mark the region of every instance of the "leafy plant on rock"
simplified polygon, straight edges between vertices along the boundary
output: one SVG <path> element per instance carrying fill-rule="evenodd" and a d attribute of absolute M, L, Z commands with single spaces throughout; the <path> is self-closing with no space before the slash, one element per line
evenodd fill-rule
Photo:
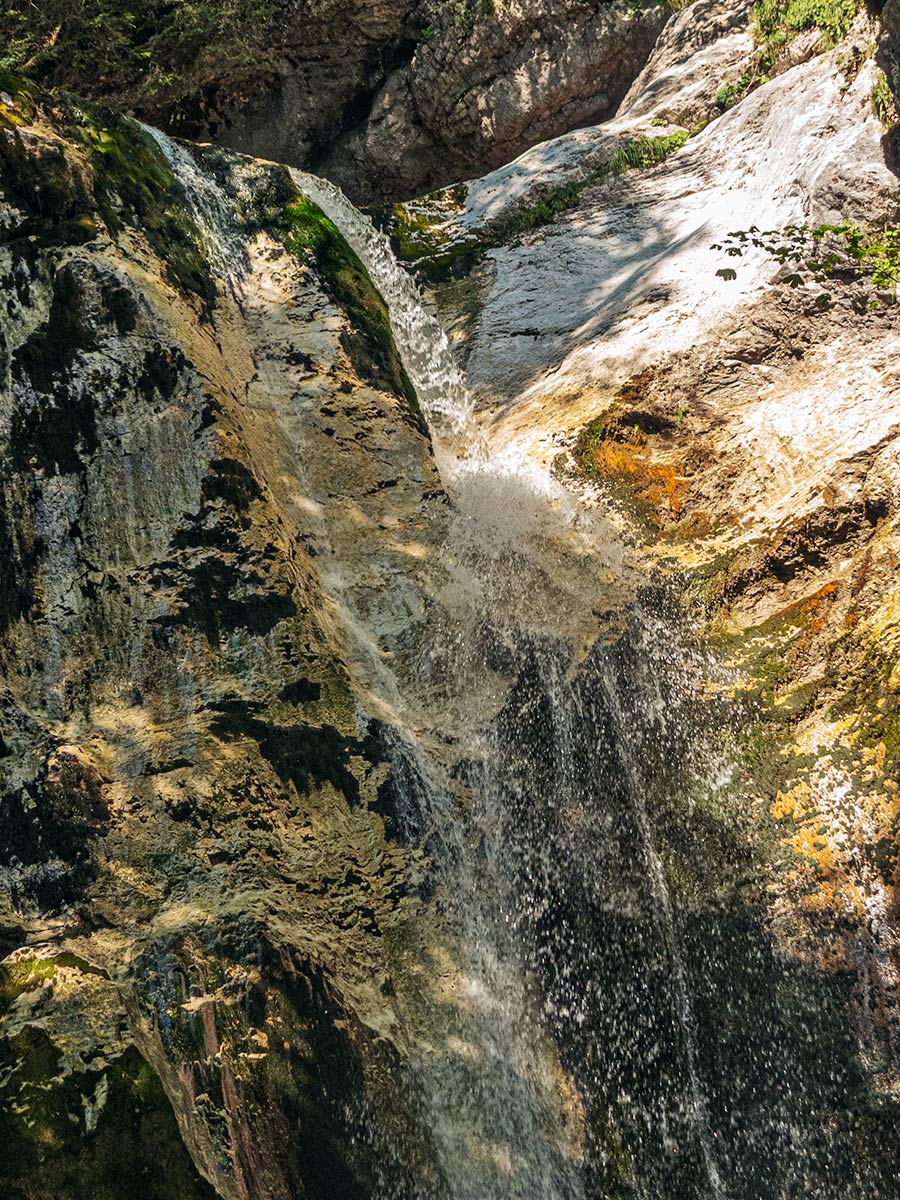
<path fill-rule="evenodd" d="M 777 50 L 798 33 L 811 29 L 819 29 L 832 46 L 845 36 L 862 4 L 861 0 L 756 0 L 754 7 L 754 18 L 758 40 Z"/>
<path fill-rule="evenodd" d="M 898 124 L 900 120 L 895 99 L 887 79 L 883 72 L 879 72 L 871 94 L 873 110 L 885 129 L 889 129 Z"/>
<path fill-rule="evenodd" d="M 750 249 L 761 250 L 771 256 L 785 271 L 778 282 L 792 289 L 815 285 L 821 289 L 815 301 L 823 309 L 832 305 L 834 285 L 864 283 L 884 299 L 895 305 L 900 284 L 900 226 L 889 226 L 879 232 L 867 232 L 853 222 L 839 224 L 790 225 L 780 230 L 761 231 L 755 226 L 749 230 L 730 233 L 724 242 L 712 245 L 714 250 L 722 250 L 730 257 L 740 258 Z M 721 268 L 716 274 L 727 281 L 737 279 L 735 268 Z M 873 297 L 870 307 L 877 308 L 882 301 Z"/>

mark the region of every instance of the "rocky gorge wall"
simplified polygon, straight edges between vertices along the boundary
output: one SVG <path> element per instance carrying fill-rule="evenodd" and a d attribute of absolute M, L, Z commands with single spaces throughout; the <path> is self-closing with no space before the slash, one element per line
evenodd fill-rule
<path fill-rule="evenodd" d="M 538 141 L 611 114 L 644 64 L 665 21 L 665 5 L 628 0 L 544 0 L 540 3 L 481 0 L 385 0 L 361 5 L 338 0 L 245 0 L 226 7 L 196 0 L 167 7 L 115 0 L 92 0 L 75 13 L 65 4 L 10 9 L 0 20 L 0 33 L 10 45 L 6 64 L 26 70 L 45 85 L 62 84 L 81 94 L 102 98 L 165 129 L 196 140 L 212 140 L 250 154 L 318 171 L 339 183 L 357 203 L 406 197 L 498 166 Z"/>
<path fill-rule="evenodd" d="M 723 774 L 703 799 L 673 806 L 659 777 L 646 784 L 686 948 L 699 936 L 694 969 L 709 989 L 697 1021 L 715 1045 L 710 1077 L 743 1075 L 715 1032 L 724 962 L 733 974 L 726 1006 L 733 1032 L 741 1004 L 763 1008 L 784 985 L 793 995 L 750 1036 L 771 1078 L 801 1111 L 803 1086 L 790 1066 L 792 1017 L 805 1010 L 809 1044 L 833 1038 L 820 1088 L 821 1162 L 792 1185 L 787 1167 L 750 1185 L 749 1196 L 777 1185 L 827 1195 L 897 1194 L 897 1168 L 890 1147 L 896 1120 L 898 814 L 894 714 L 896 708 L 897 310 L 891 282 L 878 287 L 866 272 L 816 273 L 817 239 L 800 233 L 796 258 L 779 259 L 764 247 L 790 242 L 790 229 L 854 223 L 877 230 L 897 222 L 896 117 L 879 71 L 894 76 L 894 11 L 850 13 L 837 40 L 811 26 L 773 48 L 761 23 L 762 6 L 700 2 L 673 18 L 640 79 L 611 122 L 541 145 L 484 179 L 397 207 L 386 217 L 398 251 L 433 285 L 434 302 L 454 334 L 493 438 L 510 453 L 551 463 L 586 504 L 612 507 L 658 585 L 681 594 L 681 612 L 726 677 L 710 671 L 689 703 L 722 747 Z M 749 963 L 755 927 L 766 941 L 764 979 L 748 977 L 730 954 L 736 936 Z M 737 725 L 700 715 L 710 692 L 736 706 Z M 857 1127 L 845 1152 L 826 1145 L 849 1112 Z M 778 1047 L 763 1049 L 775 1021 L 783 1033 Z M 752 1117 L 738 1124 L 751 1143 Z M 642 696 L 629 711 L 638 726 Z"/>
<path fill-rule="evenodd" d="M 3 100 L 3 375 L 2 928 L 3 1089 L 0 1183 L 4 1196 L 132 1196 L 135 1178 L 154 1196 L 371 1195 L 381 1151 L 350 1148 L 369 1076 L 385 1121 L 403 1089 L 387 1082 L 400 1067 L 383 947 L 417 913 L 417 853 L 391 839 L 384 731 L 353 672 L 338 606 L 364 603 L 370 624 L 414 625 L 428 586 L 417 565 L 442 521 L 443 497 L 411 386 L 398 362 L 384 307 L 362 267 L 318 210 L 302 203 L 284 170 L 218 157 L 214 163 L 240 214 L 232 246 L 215 245 L 154 139 L 131 123 L 102 124 L 84 109 L 39 97 L 25 86 Z M 329 597 L 316 563 L 339 556 L 341 583 Z"/>

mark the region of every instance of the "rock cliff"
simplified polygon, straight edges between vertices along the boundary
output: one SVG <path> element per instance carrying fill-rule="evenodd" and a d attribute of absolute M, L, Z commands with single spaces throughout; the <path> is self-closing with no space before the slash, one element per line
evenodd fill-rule
<path fill-rule="evenodd" d="M 0 76 L 0 552 L 0 1191 L 11 1200 L 153 1198 L 439 1200 L 610 1198 L 892 1200 L 899 1196 L 900 1010 L 896 887 L 900 886 L 900 676 L 897 309 L 897 5 L 698 1 L 671 12 L 659 6 L 542 1 L 483 7 L 384 5 L 238 8 L 219 37 L 239 38 L 255 14 L 267 50 L 255 63 L 210 49 L 172 83 L 140 84 L 135 47 L 195 44 L 166 18 L 117 35 L 125 57 L 87 80 L 90 31 L 76 22 L 15 29 L 40 83 Z M 417 384 L 431 359 L 436 390 L 458 387 L 405 287 L 325 204 L 322 187 L 261 157 L 317 165 L 360 197 L 386 199 L 378 216 L 448 331 L 473 393 L 451 412 Z M 49 84 L 71 81 L 111 102 L 223 144 L 188 146 Z"/>
<path fill-rule="evenodd" d="M 208 164 L 232 199 L 232 242 L 192 204 L 156 141 L 137 126 L 20 87 L 2 106 L 3 182 L 2 788 L 3 1104 L 0 1175 L 5 1196 L 132 1195 L 135 1177 L 150 1195 L 189 1196 L 221 1196 L 370 1195 L 379 1160 L 374 1145 L 350 1152 L 353 1125 L 368 1102 L 388 1113 L 403 1088 L 386 1086 L 400 1062 L 384 947 L 418 911 L 416 852 L 391 838 L 386 730 L 356 679 L 345 625 L 357 611 L 387 640 L 418 620 L 429 586 L 419 565 L 443 520 L 443 496 L 412 388 L 398 362 L 383 301 L 337 231 L 301 197 L 284 170 L 211 154 Z"/>
<path fill-rule="evenodd" d="M 208 0 L 192 0 L 157 10 L 155 5 L 92 0 L 75 12 L 66 4 L 52 3 L 39 10 L 11 9 L 0 18 L 0 33 L 10 45 L 9 65 L 25 68 L 43 84 L 64 84 L 82 94 L 100 97 L 182 136 L 216 141 L 251 154 L 319 171 L 338 181 L 358 201 L 405 197 L 499 165 L 538 141 L 611 114 L 646 61 L 665 19 L 665 5 L 627 0 L 549 0 L 494 4 L 492 0 L 387 0 L 357 5 L 341 0 L 243 0 L 224 9 Z"/>

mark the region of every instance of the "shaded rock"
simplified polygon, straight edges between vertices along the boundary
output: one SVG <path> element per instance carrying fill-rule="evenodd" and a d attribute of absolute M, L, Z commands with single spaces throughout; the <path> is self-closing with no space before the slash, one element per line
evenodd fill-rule
<path fill-rule="evenodd" d="M 318 167 L 357 200 L 406 197 L 456 179 L 469 178 L 512 159 L 529 146 L 568 129 L 611 115 L 648 57 L 666 17 L 663 5 L 640 9 L 618 3 L 590 6 L 565 0 L 544 0 L 540 3 L 504 5 L 500 11 L 460 27 L 444 12 L 432 38 L 419 46 L 408 67 L 395 73 L 376 97 L 366 122 L 335 144 Z"/>

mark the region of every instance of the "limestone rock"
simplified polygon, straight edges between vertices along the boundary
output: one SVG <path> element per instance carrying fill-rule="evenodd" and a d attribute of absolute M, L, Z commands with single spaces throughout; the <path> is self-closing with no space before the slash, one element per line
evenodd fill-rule
<path fill-rule="evenodd" d="M 413 635 L 431 586 L 428 547 L 440 533 L 446 509 L 427 437 L 407 397 L 390 389 L 374 342 L 380 297 L 339 240 L 331 249 L 354 272 L 355 301 L 371 305 L 372 321 L 353 327 L 341 287 L 288 217 L 296 193 L 284 169 L 214 155 L 207 168 L 192 166 L 223 209 L 203 211 L 201 185 L 187 196 L 155 141 L 132 122 L 112 125 L 65 101 L 46 106 L 27 91 L 4 101 L 0 259 L 5 284 L 0 392 L 0 905 L 4 951 L 14 955 L 0 971 L 3 1148 L 0 1190 L 23 1196 L 80 1196 L 93 1179 L 110 1177 L 108 1195 L 132 1195 L 133 1178 L 111 1172 L 106 1156 L 118 1136 L 134 1146 L 134 1171 L 162 1173 L 153 1196 L 369 1196 L 379 1166 L 378 1150 L 347 1150 L 361 1103 L 392 1112 L 392 1087 L 378 1093 L 399 1066 L 387 944 L 421 907 L 416 891 L 421 856 L 390 827 L 386 738 L 390 733 L 370 691 L 373 665 Z M 148 1122 L 169 1141 L 156 1149 L 144 1139 Z M 363 616 L 371 641 L 346 634 Z M 211 240 L 231 257 L 210 259 Z M 83 1165 L 66 1178 L 69 1154 Z"/>

